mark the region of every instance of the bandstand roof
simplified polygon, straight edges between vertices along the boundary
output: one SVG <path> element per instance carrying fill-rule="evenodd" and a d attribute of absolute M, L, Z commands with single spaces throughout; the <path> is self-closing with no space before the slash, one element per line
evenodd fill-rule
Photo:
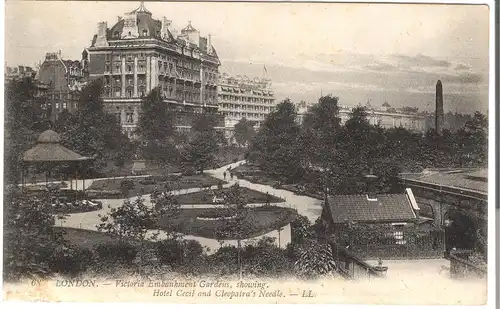
<path fill-rule="evenodd" d="M 79 161 L 83 161 L 91 158 L 83 156 L 65 147 L 60 144 L 60 139 L 59 134 L 51 130 L 47 130 L 42 133 L 38 138 L 37 145 L 34 147 L 26 151 L 23 156 L 23 162 L 58 162 Z"/>

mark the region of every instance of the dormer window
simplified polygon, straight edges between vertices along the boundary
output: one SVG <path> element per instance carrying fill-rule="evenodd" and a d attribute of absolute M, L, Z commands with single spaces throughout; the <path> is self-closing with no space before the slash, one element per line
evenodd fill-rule
<path fill-rule="evenodd" d="M 147 31 L 145 28 L 143 31 L 143 36 L 147 36 Z"/>
<path fill-rule="evenodd" d="M 119 37 L 119 32 L 117 31 L 115 31 L 114 34 L 115 37 Z"/>
<path fill-rule="evenodd" d="M 128 35 L 129 36 L 131 36 L 131 32 L 129 30 Z"/>

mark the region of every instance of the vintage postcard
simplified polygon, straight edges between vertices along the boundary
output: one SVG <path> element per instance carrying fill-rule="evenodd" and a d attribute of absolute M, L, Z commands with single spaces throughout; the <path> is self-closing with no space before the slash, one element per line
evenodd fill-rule
<path fill-rule="evenodd" d="M 493 305 L 495 290 L 493 278 L 494 250 L 494 144 L 492 71 L 493 1 L 468 4 L 271 2 L 5 1 L 3 244 L 3 300 L 10 301 L 82 302 L 322 304 L 409 305 Z"/>

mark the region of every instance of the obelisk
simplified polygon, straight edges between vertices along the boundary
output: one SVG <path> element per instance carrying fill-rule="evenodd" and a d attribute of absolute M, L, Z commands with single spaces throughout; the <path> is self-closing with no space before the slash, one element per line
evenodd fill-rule
<path fill-rule="evenodd" d="M 444 120 L 443 101 L 443 93 L 442 84 L 440 80 L 438 80 L 436 86 L 436 100 L 435 121 L 435 125 L 436 131 L 439 135 L 440 134 L 443 127 Z"/>

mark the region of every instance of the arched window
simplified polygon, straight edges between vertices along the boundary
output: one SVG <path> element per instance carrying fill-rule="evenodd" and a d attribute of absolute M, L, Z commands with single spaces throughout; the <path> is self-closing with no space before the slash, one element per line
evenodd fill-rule
<path fill-rule="evenodd" d="M 131 87 L 127 87 L 126 92 L 126 96 L 128 97 L 132 97 L 133 95 L 133 88 Z"/>

